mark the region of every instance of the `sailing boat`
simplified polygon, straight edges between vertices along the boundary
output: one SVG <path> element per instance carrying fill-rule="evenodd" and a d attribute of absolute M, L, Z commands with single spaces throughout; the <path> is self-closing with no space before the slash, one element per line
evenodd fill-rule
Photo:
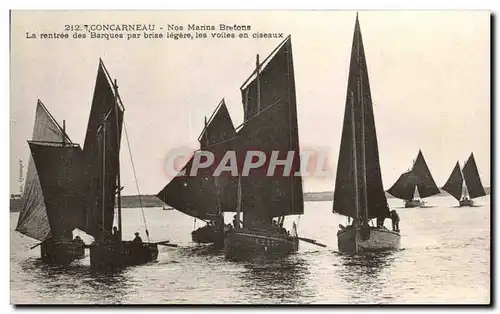
<path fill-rule="evenodd" d="M 65 124 L 61 127 L 52 116 L 42 102 L 38 99 L 32 140 L 28 142 L 32 155 L 29 161 L 21 209 L 16 231 L 42 242 L 35 246 L 41 245 L 41 257 L 44 262 L 66 264 L 78 258 L 83 258 L 85 254 L 83 241 L 73 238 L 72 231 L 76 228 L 81 228 L 84 220 L 82 203 L 79 197 L 70 186 L 83 187 L 79 165 L 82 161 L 82 151 L 79 145 L 73 144 L 65 132 Z"/>
<path fill-rule="evenodd" d="M 121 203 L 120 167 L 119 154 L 123 121 L 124 107 L 118 92 L 117 80 L 113 82 L 102 61 L 100 59 L 92 104 L 84 146 L 84 152 L 87 164 L 87 172 L 89 176 L 86 223 L 84 231 L 93 236 L 95 241 L 90 245 L 90 260 L 92 268 L 112 268 L 143 264 L 157 259 L 158 253 L 157 244 L 144 242 L 136 240 L 132 241 L 122 241 L 122 226 Z M 114 234 L 110 234 L 114 218 L 115 198 L 117 202 L 118 229 Z M 148 230 L 145 234 L 149 237 Z"/>
<path fill-rule="evenodd" d="M 394 184 L 387 192 L 396 197 L 405 200 L 405 208 L 421 207 L 426 203 L 421 199 L 441 193 L 432 176 L 422 153 L 419 149 L 418 155 L 413 165 L 412 169 L 402 174 Z"/>
<path fill-rule="evenodd" d="M 263 253 L 280 254 L 287 254 L 298 250 L 299 240 L 295 223 L 290 234 L 282 227 L 286 215 L 303 215 L 302 177 L 297 174 L 300 163 L 296 100 L 292 52 L 291 37 L 289 36 L 260 64 L 257 54 L 256 69 L 241 88 L 244 111 L 244 121 L 235 139 L 235 146 L 240 160 L 250 149 L 262 152 L 269 157 L 274 152 L 278 152 L 280 160 L 288 159 L 293 152 L 290 175 L 284 175 L 280 168 L 276 169 L 274 176 L 269 176 L 260 169 L 252 169 L 246 177 L 238 170 L 237 199 L 236 213 L 233 229 L 227 234 L 224 241 L 226 257 L 236 259 Z M 244 215 L 241 227 L 240 212 Z M 278 218 L 276 223 L 272 218 Z"/>
<path fill-rule="evenodd" d="M 472 152 L 461 172 L 459 162 L 457 162 L 449 178 L 443 187 L 443 189 L 457 199 L 460 207 L 467 206 L 474 206 L 473 199 L 478 197 L 485 196 L 486 193 L 480 179 L 476 163 Z"/>
<path fill-rule="evenodd" d="M 352 224 L 342 228 L 337 232 L 339 252 L 355 253 L 369 251 L 389 250 L 399 248 L 400 242 L 400 236 L 399 231 L 391 231 L 382 226 L 378 227 L 369 226 L 369 222 L 374 218 L 384 218 L 389 216 L 389 210 L 382 182 L 374 117 L 366 62 L 358 16 L 356 14 L 356 19 L 353 39 L 344 120 L 340 149 L 334 194 L 333 212 L 346 216 L 349 220 L 353 219 Z"/>
<path fill-rule="evenodd" d="M 213 243 L 217 245 L 223 245 L 224 235 L 224 225 L 223 212 L 235 211 L 236 203 L 236 178 L 228 175 L 212 176 L 216 167 L 211 167 L 199 169 L 196 175 L 191 175 L 192 165 L 197 152 L 195 152 L 179 174 L 172 180 L 157 194 L 158 198 L 170 206 L 188 215 L 206 222 L 208 224 L 195 230 L 191 233 L 193 242 L 200 243 Z M 198 139 L 201 151 L 207 151 L 213 153 L 217 163 L 228 150 L 232 150 L 232 145 L 236 132 L 223 98 L 209 120 L 205 120 L 205 126 Z"/>

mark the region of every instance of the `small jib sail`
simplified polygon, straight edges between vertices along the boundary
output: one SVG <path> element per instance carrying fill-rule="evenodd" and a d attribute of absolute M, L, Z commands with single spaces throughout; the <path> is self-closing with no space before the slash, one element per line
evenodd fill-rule
<path fill-rule="evenodd" d="M 464 166 L 461 172 L 460 167 L 458 161 L 456 164 L 449 178 L 442 189 L 446 191 L 455 198 L 460 201 L 461 198 L 467 194 L 470 199 L 472 199 L 487 195 L 482 184 L 480 178 L 474 156 L 471 152 L 471 154 Z"/>
<path fill-rule="evenodd" d="M 102 61 L 100 59 L 88 125 L 83 150 L 87 166 L 87 178 L 88 182 L 86 204 L 86 222 L 83 230 L 91 235 L 97 240 L 102 240 L 110 234 L 113 224 L 116 195 L 119 191 L 118 186 L 120 141 L 123 123 L 124 108 L 116 89 Z"/>
<path fill-rule="evenodd" d="M 55 221 L 51 211 L 50 218 L 45 203 L 36 166 L 32 156 L 29 161 L 23 196 L 22 197 L 22 204 L 16 230 L 21 233 L 39 241 L 43 241 L 50 237 L 51 233 L 51 223 L 48 221 Z M 34 141 L 61 142 L 64 135 L 66 143 L 71 143 L 71 140 L 64 133 L 62 129 L 40 100 L 37 101 L 36 113 L 32 139 Z"/>
<path fill-rule="evenodd" d="M 420 198 L 424 198 L 441 193 L 433 178 L 421 151 L 420 150 L 411 170 L 402 174 L 394 184 L 388 191 L 388 193 L 398 198 L 406 200 L 413 200 L 416 189 Z"/>
<path fill-rule="evenodd" d="M 344 118 L 334 193 L 333 212 L 356 219 L 363 218 L 366 222 L 370 219 L 377 217 L 389 217 L 389 210 L 382 182 L 374 115 L 366 61 L 359 21 L 356 17 L 351 56 Z"/>
<path fill-rule="evenodd" d="M 289 152 L 293 153 L 289 176 L 284 166 L 277 166 L 273 174 L 268 175 L 266 170 L 271 170 L 266 167 L 250 170 L 248 176 L 241 176 L 241 211 L 244 215 L 244 227 L 270 227 L 273 218 L 282 216 L 303 214 L 302 177 L 296 174 L 300 168 L 299 144 L 294 71 L 292 52 L 291 38 L 289 35 L 269 56 L 261 65 L 257 56 L 257 68 L 241 88 L 245 121 L 239 130 L 235 144 L 239 158 L 243 158 L 250 151 L 256 151 L 263 152 L 268 160 L 274 152 L 278 152 L 278 160 L 282 161 L 290 158 Z"/>
<path fill-rule="evenodd" d="M 208 220 L 214 219 L 221 212 L 234 212 L 236 206 L 237 178 L 226 172 L 217 177 L 213 175 L 216 167 L 219 163 L 227 151 L 233 150 L 234 139 L 236 132 L 228 111 L 224 101 L 222 100 L 205 126 L 198 140 L 200 145 L 201 151 L 206 151 L 210 152 L 214 155 L 215 159 L 212 167 L 202 168 L 197 170 L 196 174 L 191 173 L 193 163 L 195 156 L 192 156 L 180 173 L 167 184 L 157 195 L 159 199 L 176 209 L 186 214 L 199 219 Z"/>

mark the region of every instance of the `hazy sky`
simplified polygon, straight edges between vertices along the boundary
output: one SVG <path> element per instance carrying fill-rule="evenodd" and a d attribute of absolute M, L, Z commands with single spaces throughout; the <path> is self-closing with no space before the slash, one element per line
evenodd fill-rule
<path fill-rule="evenodd" d="M 126 109 L 125 119 L 141 193 L 156 193 L 171 179 L 164 172 L 165 157 L 171 149 L 182 147 L 198 148 L 197 138 L 203 127 L 204 116 L 209 116 L 224 96 L 235 126 L 242 122 L 243 112 L 239 88 L 253 70 L 257 52 L 264 58 L 280 43 L 280 39 L 216 39 L 194 40 L 140 39 L 136 40 L 70 39 L 26 39 L 26 32 L 47 32 L 62 31 L 65 24 L 80 24 L 144 23 L 166 28 L 167 24 L 183 25 L 186 30 L 188 24 L 231 24 L 251 25 L 251 32 L 281 32 L 292 35 L 292 42 L 297 96 L 300 145 L 305 149 L 323 149 L 328 151 L 330 167 L 336 171 L 345 102 L 350 52 L 356 13 L 347 11 L 308 11 L 214 12 L 132 11 L 44 12 L 12 12 L 11 27 L 11 166 L 10 183 L 12 192 L 18 192 L 18 159 L 23 159 L 27 167 L 29 149 L 26 142 L 32 135 L 36 101 L 39 97 L 58 121 L 66 120 L 67 131 L 72 141 L 83 144 L 100 56 L 112 77 L 118 80 L 119 90 Z M 486 11 L 361 11 L 359 15 L 368 67 L 377 131 L 384 188 L 388 189 L 402 172 L 408 169 L 421 148 L 437 185 L 443 186 L 458 159 L 462 164 L 473 151 L 483 183 L 490 187 L 490 14 Z M 123 136 L 121 156 L 123 194 L 136 194 L 136 189 L 126 142 Z M 332 177 L 323 179 L 305 179 L 304 191 L 332 190 L 335 182 Z"/>

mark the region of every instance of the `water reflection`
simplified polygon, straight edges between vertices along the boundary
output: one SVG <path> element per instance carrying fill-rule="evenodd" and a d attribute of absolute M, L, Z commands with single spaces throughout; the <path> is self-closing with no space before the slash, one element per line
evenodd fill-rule
<path fill-rule="evenodd" d="M 82 296 L 88 297 L 93 296 L 94 300 L 100 303 L 122 303 L 122 296 L 126 294 L 132 286 L 127 274 L 127 270 L 97 271 L 92 270 L 89 259 L 80 260 L 64 266 L 46 264 L 39 258 L 28 258 L 20 263 L 22 272 L 30 274 L 33 278 L 39 288 L 36 291 L 39 298 L 46 298 L 52 295 L 55 301 L 60 298 L 59 291 L 65 291 L 64 303 L 78 303 Z"/>
<path fill-rule="evenodd" d="M 352 255 L 336 253 L 339 257 L 339 261 L 342 266 L 340 274 L 340 278 L 347 288 L 345 292 L 351 302 L 366 302 L 367 298 L 372 299 L 371 295 L 381 295 L 385 288 L 391 285 L 389 271 L 397 255 L 397 251 L 387 251 L 389 252 L 367 253 Z M 385 302 L 389 302 L 392 296 L 384 296 Z"/>
<path fill-rule="evenodd" d="M 237 275 L 243 282 L 244 287 L 251 291 L 258 294 L 262 297 L 262 301 L 274 303 L 279 302 L 290 303 L 294 303 L 303 298 L 315 294 L 308 285 L 306 278 L 309 273 L 308 265 L 305 259 L 297 254 L 293 254 L 285 257 L 262 256 L 241 262 L 244 270 Z"/>

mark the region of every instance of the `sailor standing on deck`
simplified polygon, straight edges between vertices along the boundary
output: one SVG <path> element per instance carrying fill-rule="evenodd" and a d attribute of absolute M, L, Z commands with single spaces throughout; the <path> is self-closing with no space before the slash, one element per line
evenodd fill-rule
<path fill-rule="evenodd" d="M 401 231 L 399 229 L 399 223 L 400 219 L 399 216 L 395 210 L 392 210 L 390 213 L 390 217 L 392 221 L 392 230 L 397 232 Z"/>
<path fill-rule="evenodd" d="M 238 216 L 234 215 L 233 218 L 233 225 L 235 229 L 240 228 L 239 223 L 236 218 Z"/>
<path fill-rule="evenodd" d="M 139 235 L 139 232 L 135 232 L 135 238 L 133 240 L 134 243 L 142 243 L 142 239 Z"/>

